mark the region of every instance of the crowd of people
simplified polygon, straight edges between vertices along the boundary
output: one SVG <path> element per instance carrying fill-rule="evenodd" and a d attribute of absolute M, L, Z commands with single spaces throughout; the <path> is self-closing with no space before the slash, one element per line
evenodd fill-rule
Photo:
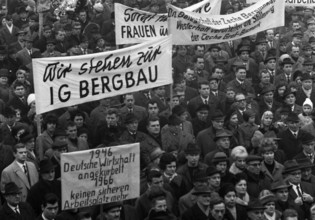
<path fill-rule="evenodd" d="M 56 110 L 40 115 L 36 115 L 36 97 L 33 80 L 32 59 L 44 57 L 76 56 L 114 50 L 132 45 L 115 45 L 114 3 L 121 3 L 131 7 L 155 13 L 167 13 L 166 4 L 171 3 L 182 9 L 200 1 L 194 0 L 78 0 L 75 9 L 58 8 L 58 1 L 52 1 L 51 9 L 41 14 L 37 13 L 35 0 L 1 0 L 0 55 L 0 207 L 0 219 L 80 220 L 104 219 L 109 220 L 176 220 L 223 220 L 296 220 L 315 220 L 315 113 L 314 109 L 315 97 L 315 18 L 314 7 L 285 7 L 285 26 L 263 31 L 251 36 L 218 44 L 203 45 L 173 46 L 172 70 L 163 74 L 173 74 L 173 84 L 126 94 L 120 97 L 109 98 Z M 140 143 L 140 198 L 77 209 L 61 210 L 61 177 L 60 154 L 95 148 L 112 147 L 130 143 Z M 222 0 L 221 14 L 231 14 L 249 6 L 242 0 Z"/>

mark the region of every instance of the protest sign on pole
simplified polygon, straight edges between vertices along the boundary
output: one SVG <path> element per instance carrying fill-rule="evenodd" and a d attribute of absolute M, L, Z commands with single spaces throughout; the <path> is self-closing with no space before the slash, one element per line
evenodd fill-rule
<path fill-rule="evenodd" d="M 171 35 L 164 38 L 122 49 L 113 51 L 77 56 L 33 59 L 34 84 L 36 97 L 36 113 L 41 114 L 56 109 L 115 96 L 169 84 L 172 84 L 172 48 Z"/>
<path fill-rule="evenodd" d="M 210 15 L 198 14 L 193 12 L 189 12 L 168 4 L 168 11 L 169 33 L 172 34 L 174 39 L 177 39 L 172 44 L 179 45 L 184 45 L 209 44 L 220 43 L 225 41 L 229 41 L 245 37 L 267 29 L 278 27 L 284 25 L 284 20 L 285 6 L 284 1 L 274 0 L 262 0 L 257 3 L 236 13 L 225 15 Z"/>
<path fill-rule="evenodd" d="M 117 3 L 115 3 L 115 28 L 116 45 L 126 44 L 130 44 L 139 43 L 149 40 L 161 38 L 168 35 L 168 31 L 167 14 L 158 14 L 140 10 L 133 8 Z M 185 10 L 198 13 L 207 14 L 220 14 L 221 4 L 221 0 L 205 0 L 189 7 L 185 8 Z"/>
<path fill-rule="evenodd" d="M 140 196 L 140 150 L 139 143 L 134 143 L 132 144 L 81 151 L 61 154 L 61 172 L 62 194 L 62 210 L 86 207 L 136 198 Z"/>

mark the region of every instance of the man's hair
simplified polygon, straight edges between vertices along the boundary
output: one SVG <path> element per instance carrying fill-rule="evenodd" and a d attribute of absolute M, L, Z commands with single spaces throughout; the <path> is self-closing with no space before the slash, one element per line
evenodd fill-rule
<path fill-rule="evenodd" d="M 155 105 L 155 103 L 158 107 L 158 104 L 156 100 L 151 99 L 151 100 L 148 101 L 147 106 L 147 110 L 149 107 L 149 105 Z"/>
<path fill-rule="evenodd" d="M 204 81 L 199 82 L 198 85 L 198 89 L 201 89 L 202 85 L 206 85 L 210 86 L 209 83 L 210 82 L 208 82 L 204 80 Z"/>
<path fill-rule="evenodd" d="M 284 209 L 283 215 L 283 219 L 285 220 L 289 217 L 298 217 L 298 214 L 296 210 L 292 209 L 286 209 L 285 211 Z"/>
<path fill-rule="evenodd" d="M 195 45 L 194 48 L 195 51 L 196 49 L 197 51 L 198 47 L 203 47 L 205 50 L 205 45 Z"/>
<path fill-rule="evenodd" d="M 150 125 L 150 121 L 151 122 L 159 121 L 159 117 L 157 116 L 150 116 L 147 120 L 147 121 L 146 125 L 149 126 Z"/>
<path fill-rule="evenodd" d="M 162 175 L 163 174 L 159 171 L 155 169 L 154 170 L 150 170 L 148 173 L 147 177 L 147 181 L 148 183 L 152 183 L 153 178 L 160 178 Z"/>
<path fill-rule="evenodd" d="M 74 121 L 74 118 L 77 116 L 82 116 L 84 121 L 85 119 L 85 115 L 82 111 L 78 110 L 72 113 L 70 113 L 71 117 L 71 121 Z"/>
<path fill-rule="evenodd" d="M 203 59 L 204 61 L 204 57 L 200 56 L 194 56 L 192 61 L 194 62 L 192 63 L 197 63 L 198 59 Z"/>
<path fill-rule="evenodd" d="M 215 73 L 216 69 L 221 69 L 224 73 L 224 67 L 221 65 L 217 65 L 219 64 L 215 65 L 212 69 L 212 73 Z"/>
<path fill-rule="evenodd" d="M 237 66 L 235 70 L 237 71 L 235 72 L 237 72 L 242 69 L 246 71 L 246 67 L 244 66 Z"/>
<path fill-rule="evenodd" d="M 222 203 L 224 204 L 224 202 L 222 198 L 218 196 L 213 196 L 213 198 L 211 198 L 210 207 L 211 211 L 214 207 L 214 206 Z"/>
<path fill-rule="evenodd" d="M 47 114 L 44 118 L 43 123 L 43 128 L 46 129 L 47 129 L 47 124 L 56 124 L 57 126 L 58 119 L 55 115 L 50 113 L 51 114 Z"/>
<path fill-rule="evenodd" d="M 117 117 L 118 113 L 118 110 L 115 108 L 110 108 L 109 110 L 108 108 L 107 115 L 110 115 L 115 114 Z"/>
<path fill-rule="evenodd" d="M 77 125 L 72 121 L 69 121 L 66 125 L 66 129 L 70 128 L 68 127 L 73 127 Z"/>
<path fill-rule="evenodd" d="M 65 32 L 65 30 L 63 29 L 59 29 L 55 31 L 55 35 L 56 37 L 59 33 L 60 32 Z"/>
<path fill-rule="evenodd" d="M 24 89 L 25 87 L 25 85 L 21 82 L 17 81 L 17 82 L 13 84 L 13 89 L 16 89 L 18 87 L 23 86 Z"/>
<path fill-rule="evenodd" d="M 45 207 L 48 205 L 46 204 L 53 204 L 58 203 L 59 199 L 58 196 L 53 193 L 48 193 L 44 196 L 44 200 L 42 202 L 42 206 Z"/>
<path fill-rule="evenodd" d="M 128 94 L 124 94 L 123 97 L 124 101 L 128 95 L 132 96 L 131 95 L 134 97 L 133 93 L 126 93 Z"/>
<path fill-rule="evenodd" d="M 269 74 L 270 77 L 270 73 L 266 70 L 261 70 L 263 71 L 260 71 L 258 75 L 260 80 L 262 76 L 262 74 Z"/>
<path fill-rule="evenodd" d="M 17 153 L 17 149 L 25 148 L 25 145 L 23 143 L 19 143 L 13 146 L 13 152 L 16 153 Z"/>

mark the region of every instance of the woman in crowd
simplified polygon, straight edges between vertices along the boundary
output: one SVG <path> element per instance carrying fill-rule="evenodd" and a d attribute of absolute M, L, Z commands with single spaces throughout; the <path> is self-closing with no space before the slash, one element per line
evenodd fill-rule
<path fill-rule="evenodd" d="M 248 156 L 247 150 L 242 146 L 238 146 L 234 148 L 233 148 L 231 152 L 231 158 L 233 161 L 229 170 L 230 173 L 234 175 L 239 174 L 237 173 L 242 173 L 245 168 L 246 164 L 246 159 Z"/>
<path fill-rule="evenodd" d="M 235 175 L 234 183 L 236 195 L 236 203 L 240 205 L 247 206 L 251 199 L 248 193 L 247 192 L 247 176 L 243 173 L 238 173 L 240 174 Z"/>
<path fill-rule="evenodd" d="M 268 110 L 262 114 L 260 127 L 259 128 L 258 130 L 265 136 L 272 136 L 277 134 L 278 132 L 278 130 L 273 126 L 273 122 L 274 116 L 272 112 Z"/>

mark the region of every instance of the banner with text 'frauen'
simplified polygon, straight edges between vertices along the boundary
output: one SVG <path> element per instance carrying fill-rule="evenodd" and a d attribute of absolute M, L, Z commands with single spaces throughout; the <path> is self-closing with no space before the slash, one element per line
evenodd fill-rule
<path fill-rule="evenodd" d="M 62 194 L 62 210 L 79 208 L 126 200 L 136 198 L 140 196 L 140 150 L 139 143 L 133 143 L 135 144 L 122 145 L 113 147 L 109 147 L 61 154 L 61 172 Z"/>
<path fill-rule="evenodd" d="M 145 42 L 145 43 L 122 49 L 113 51 L 77 56 L 33 59 L 34 83 L 36 98 L 36 111 L 38 115 L 55 109 L 84 103 L 133 92 L 160 86 L 172 83 L 172 47 L 171 36 L 161 39 Z"/>
<path fill-rule="evenodd" d="M 140 43 L 148 40 L 157 39 L 168 35 L 168 31 L 167 14 L 158 14 L 140 10 L 133 8 L 117 3 L 115 3 L 115 28 L 116 45 Z M 205 0 L 189 7 L 185 8 L 185 10 L 198 13 L 207 14 L 220 14 L 221 4 L 221 0 Z"/>
<path fill-rule="evenodd" d="M 168 13 L 169 31 L 173 36 L 174 40 L 173 44 L 180 45 L 211 44 L 234 40 L 248 36 L 267 29 L 283 26 L 284 24 L 285 3 L 281 0 L 262 0 L 255 4 L 238 12 L 227 15 L 215 15 L 207 16 L 202 14 L 198 14 L 193 12 L 189 12 L 168 4 Z"/>

